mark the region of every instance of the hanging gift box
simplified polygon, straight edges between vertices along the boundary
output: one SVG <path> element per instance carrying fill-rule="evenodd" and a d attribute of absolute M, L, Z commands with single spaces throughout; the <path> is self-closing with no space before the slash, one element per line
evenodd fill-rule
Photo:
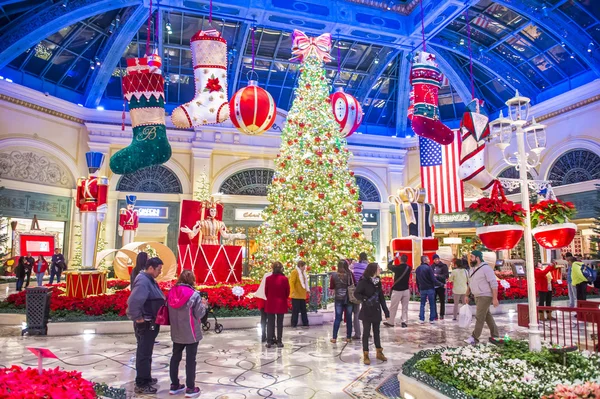
<path fill-rule="evenodd" d="M 408 259 L 407 263 L 414 267 L 420 265 L 420 259 L 423 255 L 428 256 L 430 263 L 434 262 L 432 258 L 436 253 L 439 248 L 439 243 L 437 238 L 430 238 L 411 237 L 407 238 L 396 238 L 392 240 L 390 246 L 395 258 L 396 255 L 406 255 Z"/>
<path fill-rule="evenodd" d="M 573 240 L 577 231 L 577 226 L 573 223 L 562 223 L 560 224 L 555 224 L 535 227 L 532 231 L 534 237 L 538 244 L 547 249 L 559 249 L 568 246 Z"/>
<path fill-rule="evenodd" d="M 492 251 L 509 250 L 515 247 L 524 235 L 524 226 L 503 224 L 500 225 L 486 226 L 476 228 L 476 233 L 486 247 Z"/>
<path fill-rule="evenodd" d="M 389 197 L 389 201 L 395 204 L 397 225 L 399 236 L 403 236 L 400 233 L 402 225 L 406 225 L 408 230 L 408 236 L 423 237 L 433 237 L 434 229 L 433 217 L 435 213 L 435 207 L 431 204 L 425 203 L 426 192 L 425 189 L 413 189 L 408 187 L 398 189 L 397 194 Z M 404 223 L 402 223 L 401 213 L 404 213 Z"/>

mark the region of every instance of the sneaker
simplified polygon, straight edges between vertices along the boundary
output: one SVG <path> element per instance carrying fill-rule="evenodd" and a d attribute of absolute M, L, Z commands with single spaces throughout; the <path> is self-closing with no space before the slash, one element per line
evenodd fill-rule
<path fill-rule="evenodd" d="M 156 385 L 158 383 L 158 379 L 156 378 L 151 378 L 151 383 L 149 384 L 154 385 Z"/>
<path fill-rule="evenodd" d="M 150 385 L 140 387 L 138 386 L 135 387 L 134 392 L 137 394 L 156 394 L 158 389 Z"/>
<path fill-rule="evenodd" d="M 177 385 L 171 385 L 170 388 L 169 394 L 172 395 L 176 395 L 184 392 L 186 388 L 185 385 L 181 384 Z"/>
<path fill-rule="evenodd" d="M 357 335 L 356 335 L 351 338 L 354 340 L 361 340 L 361 337 Z"/>
<path fill-rule="evenodd" d="M 407 328 L 407 323 L 402 322 L 401 325 L 402 328 Z"/>
<path fill-rule="evenodd" d="M 201 392 L 199 387 L 197 387 L 190 389 L 191 388 L 187 388 L 185 391 L 185 397 L 188 398 L 192 398 L 199 397 L 201 393 Z"/>
<path fill-rule="evenodd" d="M 420 320 L 419 323 L 420 324 L 425 324 L 425 321 L 424 320 Z"/>
<path fill-rule="evenodd" d="M 444 316 L 440 316 L 440 320 L 444 320 Z M 436 320 L 437 320 L 437 319 L 436 318 Z"/>
<path fill-rule="evenodd" d="M 395 325 L 387 322 L 383 322 L 383 325 L 387 327 L 395 327 Z"/>
<path fill-rule="evenodd" d="M 338 341 L 337 340 L 333 338 L 329 340 L 331 341 L 330 342 L 334 344 Z"/>
<path fill-rule="evenodd" d="M 266 348 L 270 349 L 272 346 L 272 344 L 271 343 L 267 343 L 266 346 Z"/>
<path fill-rule="evenodd" d="M 457 321 L 457 318 L 453 318 L 453 321 Z"/>
<path fill-rule="evenodd" d="M 430 323 L 431 324 L 435 324 L 437 319 L 433 319 L 435 320 L 430 320 L 429 324 Z"/>
<path fill-rule="evenodd" d="M 284 346 L 285 345 L 281 342 L 279 342 L 276 344 L 278 348 L 283 348 Z"/>
<path fill-rule="evenodd" d="M 469 337 L 468 338 L 464 340 L 464 342 L 470 345 L 474 345 L 477 344 L 477 341 L 471 336 Z"/>
<path fill-rule="evenodd" d="M 261 340 L 262 343 L 264 343 L 268 340 L 267 339 L 266 337 L 262 337 Z"/>

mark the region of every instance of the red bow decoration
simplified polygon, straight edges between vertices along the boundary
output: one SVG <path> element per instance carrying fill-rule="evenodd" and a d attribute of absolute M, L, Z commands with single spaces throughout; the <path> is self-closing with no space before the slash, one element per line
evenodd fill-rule
<path fill-rule="evenodd" d="M 308 37 L 305 33 L 298 30 L 294 30 L 292 38 L 293 42 L 292 51 L 293 56 L 291 61 L 295 61 L 297 60 L 302 61 L 312 53 L 324 62 L 329 62 L 333 60 L 329 53 L 331 50 L 331 36 L 329 33 L 323 34 L 316 38 Z"/>

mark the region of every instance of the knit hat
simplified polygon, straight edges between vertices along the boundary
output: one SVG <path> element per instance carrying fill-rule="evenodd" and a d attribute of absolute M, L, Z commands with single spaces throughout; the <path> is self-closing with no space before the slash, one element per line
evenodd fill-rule
<path fill-rule="evenodd" d="M 483 255 L 481 251 L 477 250 L 474 250 L 470 253 L 476 257 L 480 258 L 479 259 L 483 260 Z"/>
<path fill-rule="evenodd" d="M 439 259 L 440 259 L 439 255 L 435 254 L 434 254 L 432 258 L 432 260 Z"/>

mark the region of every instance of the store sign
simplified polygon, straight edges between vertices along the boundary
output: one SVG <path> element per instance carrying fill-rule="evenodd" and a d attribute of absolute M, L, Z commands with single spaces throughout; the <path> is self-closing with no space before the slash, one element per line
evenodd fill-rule
<path fill-rule="evenodd" d="M 434 222 L 435 224 L 454 223 L 469 222 L 470 221 L 470 217 L 468 214 L 464 213 L 456 213 L 454 214 L 448 214 L 434 215 Z"/>
<path fill-rule="evenodd" d="M 365 211 L 362 213 L 363 219 L 363 226 L 378 226 L 377 213 L 373 212 Z"/>
<path fill-rule="evenodd" d="M 259 209 L 235 209 L 235 220 L 238 221 L 260 221 L 262 222 L 263 220 L 262 216 L 263 210 Z"/>
<path fill-rule="evenodd" d="M 158 218 L 160 219 L 164 219 L 168 218 L 168 207 L 146 207 L 142 206 L 134 208 L 138 211 L 138 215 L 140 219 L 148 218 L 152 218 L 154 219 Z"/>

